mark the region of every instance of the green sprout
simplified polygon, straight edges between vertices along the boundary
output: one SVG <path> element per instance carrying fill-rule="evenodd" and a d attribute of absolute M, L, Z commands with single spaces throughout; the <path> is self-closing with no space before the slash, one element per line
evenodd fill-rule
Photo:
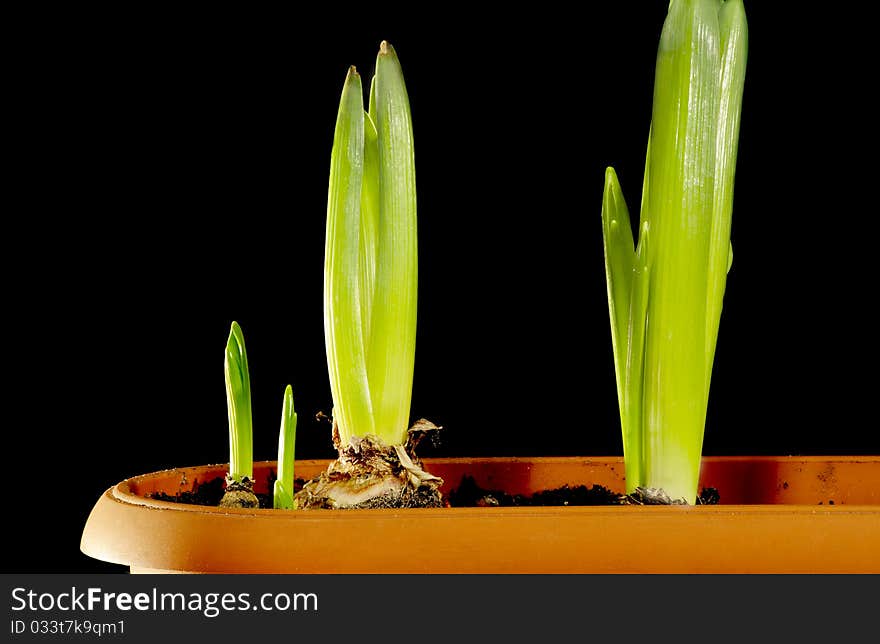
<path fill-rule="evenodd" d="M 628 493 L 638 488 L 660 488 L 671 498 L 694 502 L 697 493 L 708 393 L 727 275 L 732 259 L 730 235 L 734 180 L 747 47 L 747 24 L 742 0 L 671 0 L 661 37 L 656 66 L 653 111 L 643 183 L 638 245 L 634 246 L 629 214 L 614 169 L 606 170 L 602 215 L 606 273 L 616 376 Z"/>
<path fill-rule="evenodd" d="M 383 41 L 377 58 L 375 75 L 371 83 L 368 111 L 364 110 L 362 82 L 354 66 L 349 69 L 342 92 L 333 142 L 328 200 L 324 292 L 325 338 L 334 408 L 333 414 L 342 445 L 349 444 L 354 437 L 377 436 L 388 445 L 404 445 L 407 435 L 411 400 L 415 349 L 417 297 L 417 240 L 416 195 L 412 128 L 409 103 L 400 63 L 392 46 Z"/>
<path fill-rule="evenodd" d="M 283 407 L 279 437 L 277 468 L 277 479 L 274 484 L 273 497 L 273 508 L 278 509 L 294 509 L 294 479 L 295 441 L 297 421 L 297 415 L 294 409 L 292 387 L 288 384 L 284 394 Z"/>
<path fill-rule="evenodd" d="M 253 481 L 253 465 L 251 396 L 247 356 L 242 331 L 237 322 L 233 320 L 225 352 L 225 375 L 229 424 L 230 458 L 229 477 L 240 484 L 243 478 Z"/>

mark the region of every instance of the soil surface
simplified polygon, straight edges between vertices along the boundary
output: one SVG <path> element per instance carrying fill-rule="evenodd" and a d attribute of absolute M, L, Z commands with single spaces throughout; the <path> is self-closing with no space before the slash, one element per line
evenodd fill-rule
<path fill-rule="evenodd" d="M 603 486 L 564 486 L 554 489 L 541 491 L 530 496 L 509 494 L 503 491 L 480 488 L 472 477 L 464 476 L 459 486 L 448 494 L 445 500 L 448 507 L 505 507 L 528 506 L 586 506 L 619 505 L 623 502 L 620 495 Z M 150 498 L 165 501 L 206 506 L 218 506 L 225 491 L 225 477 L 217 477 L 211 480 L 195 484 L 193 490 L 171 495 L 164 493 L 154 493 Z M 699 495 L 698 504 L 714 505 L 720 502 L 719 492 L 714 488 L 704 488 Z M 257 494 L 261 508 L 273 508 L 273 499 L 271 494 Z M 305 482 L 303 479 L 296 479 L 294 487 L 295 491 L 301 490 Z M 271 475 L 268 488 L 273 489 L 275 477 Z"/>
<path fill-rule="evenodd" d="M 225 492 L 225 477 L 221 476 L 201 483 L 196 482 L 192 491 L 187 491 L 172 495 L 161 492 L 152 494 L 150 498 L 157 500 L 179 503 L 207 506 L 218 506 Z M 273 494 L 256 494 L 259 501 L 259 507 L 271 509 L 273 505 Z M 295 480 L 294 490 L 297 491 L 301 489 L 305 481 L 301 478 Z M 273 489 L 276 476 L 271 476 L 268 483 L 268 489 Z"/>
<path fill-rule="evenodd" d="M 589 487 L 582 485 L 572 487 L 566 486 L 552 490 L 540 491 L 531 496 L 512 495 L 500 490 L 484 489 L 477 485 L 473 477 L 465 475 L 456 489 L 451 491 L 447 498 L 450 507 L 491 507 L 532 506 L 599 505 L 609 505 L 620 504 L 619 496 L 602 486 L 596 485 Z"/>
<path fill-rule="evenodd" d="M 567 485 L 554 489 L 540 491 L 530 496 L 520 495 L 512 495 L 500 490 L 492 490 L 481 488 L 472 477 L 465 475 L 458 487 L 447 495 L 448 507 L 501 507 L 524 506 L 587 506 L 618 505 L 632 503 L 627 497 L 623 497 L 603 486 L 597 485 L 590 487 L 582 485 L 571 487 Z M 720 496 L 716 488 L 706 488 L 701 491 L 697 505 L 713 505 L 720 503 Z"/>

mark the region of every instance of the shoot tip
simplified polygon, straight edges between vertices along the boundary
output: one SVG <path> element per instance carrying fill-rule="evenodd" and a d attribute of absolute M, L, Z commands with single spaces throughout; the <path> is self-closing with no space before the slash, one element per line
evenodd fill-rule
<path fill-rule="evenodd" d="M 229 336 L 227 344 L 227 348 L 228 348 L 234 345 L 239 345 L 239 346 L 243 344 L 243 333 L 240 326 L 237 321 L 232 321 L 230 328 Z"/>

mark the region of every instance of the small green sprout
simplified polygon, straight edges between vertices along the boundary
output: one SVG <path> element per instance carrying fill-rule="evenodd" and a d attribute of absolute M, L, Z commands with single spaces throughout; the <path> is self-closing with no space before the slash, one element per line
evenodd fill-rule
<path fill-rule="evenodd" d="M 229 474 L 230 478 L 240 483 L 244 477 L 253 480 L 252 420 L 250 383 L 247 356 L 242 331 L 237 322 L 233 321 L 226 347 L 225 358 L 225 374 L 229 428 L 230 450 L 230 463 Z"/>
<path fill-rule="evenodd" d="M 412 126 L 408 98 L 400 65 L 393 47 L 383 40 L 377 59 L 375 75 L 371 85 L 368 112 L 364 110 L 362 82 L 354 66 L 349 69 L 342 92 L 333 143 L 328 199 L 324 294 L 325 338 L 334 408 L 333 414 L 342 446 L 357 437 L 376 436 L 389 446 L 405 444 L 410 414 L 415 348 L 417 297 L 417 238 L 416 197 Z"/>
<path fill-rule="evenodd" d="M 274 484 L 273 497 L 273 508 L 278 509 L 295 509 L 294 495 L 295 435 L 296 437 L 297 415 L 294 409 L 292 387 L 288 384 L 284 394 L 283 407 L 279 437 L 277 468 L 277 479 Z"/>
<path fill-rule="evenodd" d="M 226 482 L 226 491 L 220 503 L 221 507 L 258 507 L 259 502 L 253 491 L 253 462 L 251 397 L 248 364 L 243 335 L 238 323 L 233 320 L 226 348 L 224 365 L 229 423 L 230 455 L 230 464 Z"/>
<path fill-rule="evenodd" d="M 638 488 L 662 489 L 672 498 L 694 503 L 697 491 L 709 387 L 727 274 L 732 258 L 730 235 L 734 180 L 747 47 L 747 24 L 742 0 L 671 0 L 661 37 L 656 66 L 653 112 L 643 184 L 638 244 L 635 248 L 627 209 L 614 169 L 607 169 L 602 214 L 607 284 L 628 493 Z"/>

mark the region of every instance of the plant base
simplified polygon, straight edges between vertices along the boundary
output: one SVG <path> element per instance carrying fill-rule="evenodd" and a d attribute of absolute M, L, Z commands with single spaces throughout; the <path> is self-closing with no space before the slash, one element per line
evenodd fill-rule
<path fill-rule="evenodd" d="M 239 481 L 227 475 L 226 478 L 226 490 L 219 504 L 220 507 L 229 508 L 259 508 L 259 498 L 253 492 L 254 481 L 245 476 Z"/>
<path fill-rule="evenodd" d="M 426 433 L 440 429 L 428 421 L 420 420 L 410 430 L 406 445 L 387 446 L 379 437 L 371 436 L 356 438 L 348 445 L 340 446 L 335 425 L 333 435 L 340 456 L 324 472 L 304 485 L 303 489 L 294 496 L 299 509 L 356 509 L 389 508 L 442 507 L 443 503 L 440 488 L 444 480 L 425 471 L 415 452 L 415 446 Z"/>

